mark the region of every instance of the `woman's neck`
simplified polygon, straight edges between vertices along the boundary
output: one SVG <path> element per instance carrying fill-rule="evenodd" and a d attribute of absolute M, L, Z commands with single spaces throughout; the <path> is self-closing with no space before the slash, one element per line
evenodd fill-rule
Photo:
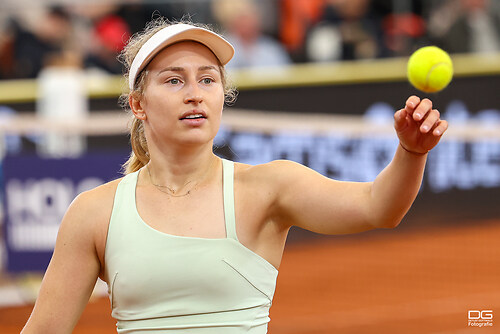
<path fill-rule="evenodd" d="M 198 185 L 207 181 L 214 175 L 218 167 L 219 158 L 212 152 L 212 145 L 201 147 L 186 147 L 177 150 L 171 149 L 166 152 L 161 152 L 153 148 L 150 152 L 150 161 L 147 166 L 148 170 L 147 176 L 150 177 L 150 182 L 154 185 L 167 187 L 176 190 L 180 190 L 185 187 Z"/>

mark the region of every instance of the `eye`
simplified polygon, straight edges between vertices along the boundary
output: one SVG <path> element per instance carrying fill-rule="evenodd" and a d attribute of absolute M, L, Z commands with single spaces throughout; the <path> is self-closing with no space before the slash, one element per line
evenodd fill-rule
<path fill-rule="evenodd" d="M 166 82 L 171 84 L 173 85 L 177 85 L 181 83 L 181 81 L 177 78 L 172 78 L 166 81 Z"/>
<path fill-rule="evenodd" d="M 208 85 L 214 82 L 215 81 L 211 78 L 207 78 L 209 77 L 205 78 L 202 79 L 202 83 Z"/>

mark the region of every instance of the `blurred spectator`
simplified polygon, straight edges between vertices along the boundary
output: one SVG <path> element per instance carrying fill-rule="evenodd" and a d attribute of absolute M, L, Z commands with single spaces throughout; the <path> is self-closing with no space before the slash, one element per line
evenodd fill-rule
<path fill-rule="evenodd" d="M 444 2 L 442 5 L 434 9 L 429 19 L 431 38 L 432 36 L 434 42 L 449 52 L 454 53 L 475 52 L 479 53 L 500 51 L 500 15 L 498 6 L 488 0 L 454 0 Z"/>
<path fill-rule="evenodd" d="M 423 4 L 421 0 L 408 0 L 406 1 L 392 1 L 389 12 L 385 13 L 382 20 L 382 29 L 384 37 L 383 42 L 384 47 L 389 51 L 389 56 L 396 56 L 405 57 L 410 55 L 417 48 L 426 44 L 426 23 L 422 14 L 423 10 Z M 377 0 L 379 6 L 385 2 L 382 0 Z"/>
<path fill-rule="evenodd" d="M 122 74 L 122 66 L 116 58 L 130 37 L 131 32 L 129 26 L 125 20 L 117 14 L 120 8 L 115 0 L 104 0 L 100 3 L 92 6 L 75 6 L 74 11 L 83 23 L 80 32 L 82 35 L 81 40 L 87 40 L 82 51 L 86 54 L 84 64 L 86 68 L 96 69 L 107 73 L 118 74 Z"/>
<path fill-rule="evenodd" d="M 6 79 L 15 78 L 14 65 L 14 37 L 13 30 L 6 27 L 0 27 L 0 79 Z"/>
<path fill-rule="evenodd" d="M 130 37 L 130 31 L 128 26 L 124 19 L 114 14 L 110 14 L 97 20 L 94 25 L 93 30 L 94 43 L 93 47 L 85 60 L 85 67 L 93 67 L 101 69 L 109 73 L 116 74 L 122 74 L 122 66 L 117 59 L 117 56 L 121 51 Z"/>
<path fill-rule="evenodd" d="M 282 43 L 283 43 L 294 61 L 299 62 L 306 61 L 305 48 L 305 43 L 307 32 L 318 23 L 323 14 L 325 0 L 281 0 L 280 34 Z"/>
<path fill-rule="evenodd" d="M 382 54 L 381 47 L 381 34 L 378 23 L 374 17 L 371 8 L 371 2 L 368 0 L 353 0 L 347 1 L 331 0 L 327 0 L 321 20 L 321 23 L 311 29 L 307 38 L 306 47 L 307 59 L 314 61 L 330 61 L 341 60 L 370 59 L 378 57 Z"/>
<path fill-rule="evenodd" d="M 204 22 L 208 15 L 197 15 L 201 12 L 210 12 L 210 6 L 209 1 L 201 1 L 201 3 L 196 1 L 182 2 L 166 2 L 162 3 L 158 1 L 157 2 L 149 3 L 143 0 L 130 0 L 125 3 L 120 5 L 116 13 L 126 21 L 130 29 L 130 33 L 135 33 L 143 29 L 147 22 L 151 21 L 155 17 L 160 16 L 172 20 L 178 20 L 186 13 L 193 13 L 193 21 L 196 20 L 200 22 Z M 189 7 L 188 4 L 201 6 L 203 3 L 206 8 L 188 8 L 187 10 L 181 7 Z M 201 16 L 202 20 L 199 21 Z"/>
<path fill-rule="evenodd" d="M 8 77 L 23 78 L 35 78 L 48 60 L 61 53 L 71 44 L 71 23 L 69 15 L 62 7 L 54 7 L 49 9 L 39 21 L 32 31 L 24 27 L 21 23 L 14 19 L 11 20 L 7 28 L 9 39 L 4 42 L 2 50 L 2 59 L 11 64 L 10 70 L 3 69 L 4 76 Z"/>
<path fill-rule="evenodd" d="M 226 30 L 225 37 L 232 43 L 236 50 L 236 54 L 228 65 L 228 68 L 256 67 L 269 66 L 281 66 L 291 64 L 291 59 L 283 46 L 276 40 L 262 32 L 261 20 L 262 14 L 256 4 L 253 0 L 213 0 L 213 7 L 214 15 Z"/>
<path fill-rule="evenodd" d="M 392 56 L 407 56 L 418 47 L 430 43 L 436 44 L 450 52 L 500 52 L 500 1 L 494 0 L 293 0 L 219 0 L 151 2 L 140 0 L 102 0 L 90 3 L 80 0 L 73 2 L 67 1 L 65 6 L 50 7 L 51 0 L 0 0 L 0 79 L 21 78 L 35 78 L 47 63 L 67 56 L 84 58 L 84 67 L 114 74 L 122 73 L 122 66 L 115 58 L 131 34 L 136 32 L 155 16 L 162 16 L 176 21 L 187 15 L 192 21 L 212 24 L 219 23 L 225 28 L 228 38 L 238 50 L 228 68 L 288 64 L 292 62 L 364 59 Z"/>

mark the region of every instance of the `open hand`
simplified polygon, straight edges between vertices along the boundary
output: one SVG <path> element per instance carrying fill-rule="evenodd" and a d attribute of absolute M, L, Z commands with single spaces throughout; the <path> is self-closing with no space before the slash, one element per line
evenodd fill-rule
<path fill-rule="evenodd" d="M 394 116 L 395 121 L 394 126 L 401 144 L 407 151 L 418 153 L 426 153 L 436 146 L 444 133 L 448 127 L 447 121 L 440 119 L 440 112 L 436 109 L 432 109 L 432 101 L 426 98 L 422 100 L 416 96 L 410 96 L 407 101 L 404 108 L 397 111 Z"/>

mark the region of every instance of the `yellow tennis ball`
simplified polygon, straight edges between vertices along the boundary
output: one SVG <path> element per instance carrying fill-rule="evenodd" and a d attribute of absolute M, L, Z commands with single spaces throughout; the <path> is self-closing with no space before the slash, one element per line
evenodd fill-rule
<path fill-rule="evenodd" d="M 450 56 L 443 50 L 435 46 L 427 46 L 419 49 L 410 56 L 407 67 L 407 75 L 410 82 L 415 88 L 428 93 L 437 92 L 445 88 L 450 82 L 453 76 L 453 65 Z"/>

